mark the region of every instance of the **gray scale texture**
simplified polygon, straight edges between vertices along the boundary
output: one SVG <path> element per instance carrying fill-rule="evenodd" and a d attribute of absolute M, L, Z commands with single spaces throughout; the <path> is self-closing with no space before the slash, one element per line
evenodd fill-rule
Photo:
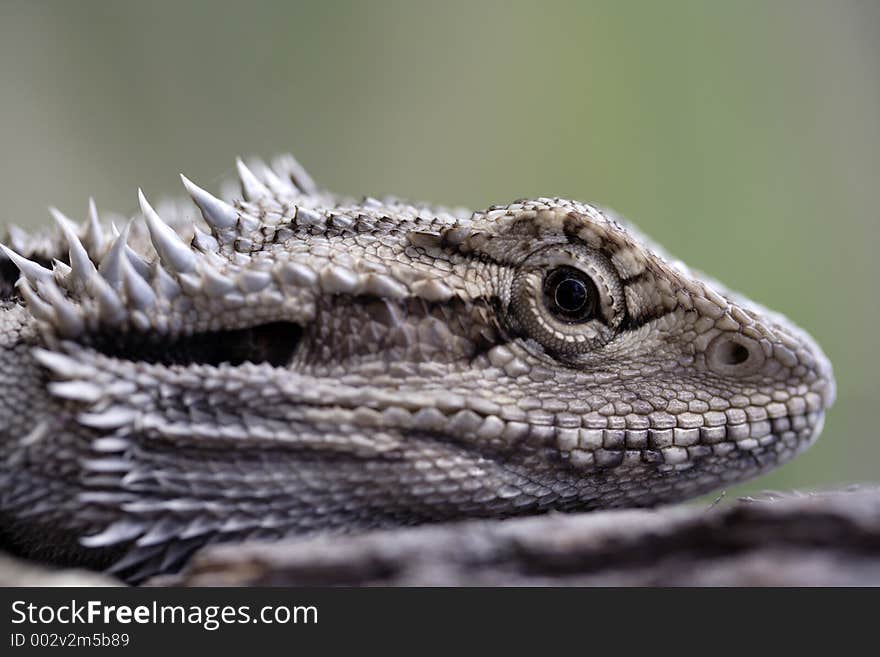
<path fill-rule="evenodd" d="M 565 199 L 538 198 L 473 212 L 389 199 L 349 200 L 320 190 L 292 157 L 284 156 L 271 164 L 239 162 L 240 181 L 215 196 L 183 179 L 196 208 L 177 201 L 151 206 L 142 194 L 138 217 L 99 216 L 93 203 L 82 226 L 55 211 L 58 229 L 29 234 L 10 228 L 0 263 L 5 277 L 0 315 L 0 540 L 16 554 L 59 563 L 108 569 L 132 581 L 178 568 L 195 550 L 208 543 L 381 528 L 443 520 L 652 505 L 679 501 L 756 476 L 796 456 L 816 439 L 835 392 L 830 363 L 810 336 L 788 320 L 686 267 L 610 211 Z M 577 316 L 560 312 L 551 282 L 559 272 L 573 272 L 585 282 L 587 302 Z"/>

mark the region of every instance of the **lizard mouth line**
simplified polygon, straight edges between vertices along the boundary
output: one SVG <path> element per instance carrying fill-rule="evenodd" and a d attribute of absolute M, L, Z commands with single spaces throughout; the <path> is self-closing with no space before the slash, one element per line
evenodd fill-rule
<path fill-rule="evenodd" d="M 611 429 L 580 429 L 576 445 L 559 445 L 572 462 L 582 466 L 612 467 L 625 464 L 633 465 L 648 463 L 658 465 L 665 469 L 684 469 L 692 467 L 701 459 L 708 457 L 727 457 L 734 452 L 747 453 L 753 456 L 772 456 L 773 462 L 802 451 L 811 445 L 821 432 L 825 414 L 824 409 L 774 418 L 741 423 L 687 428 Z"/>

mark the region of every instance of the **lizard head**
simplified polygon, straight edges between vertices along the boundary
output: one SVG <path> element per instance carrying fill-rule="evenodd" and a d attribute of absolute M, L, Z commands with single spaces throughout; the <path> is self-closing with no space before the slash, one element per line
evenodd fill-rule
<path fill-rule="evenodd" d="M 502 380 L 517 380 L 529 436 L 537 434 L 576 470 L 599 474 L 601 505 L 677 500 L 752 477 L 785 462 L 808 447 L 821 431 L 825 410 L 834 402 L 835 386 L 830 363 L 812 338 L 784 317 L 729 291 L 703 274 L 695 273 L 608 211 L 560 199 L 537 199 L 496 207 L 476 216 L 469 230 L 450 229 L 442 242 L 478 261 L 494 263 L 503 339 L 487 350 L 486 361 L 502 372 Z"/>
<path fill-rule="evenodd" d="M 835 390 L 829 362 L 812 339 L 789 321 L 692 272 L 607 211 L 561 199 L 526 200 L 476 213 L 372 199 L 355 202 L 320 191 L 291 157 L 270 166 L 239 164 L 241 195 L 219 198 L 183 179 L 201 217 L 177 203 L 155 210 L 141 194 L 141 217 L 110 232 L 93 211 L 82 229 L 58 212 L 59 232 L 16 242 L 5 254 L 21 275 L 7 302 L 34 372 L 31 387 L 44 397 L 15 428 L 19 469 L 33 477 L 60 452 L 71 462 L 67 488 L 45 503 L 57 509 L 56 521 L 77 530 L 85 547 L 130 546 L 119 570 L 147 564 L 152 573 L 203 542 L 246 536 L 267 538 L 319 529 L 396 525 L 445 518 L 651 504 L 680 500 L 755 476 L 793 457 L 815 440 Z"/>

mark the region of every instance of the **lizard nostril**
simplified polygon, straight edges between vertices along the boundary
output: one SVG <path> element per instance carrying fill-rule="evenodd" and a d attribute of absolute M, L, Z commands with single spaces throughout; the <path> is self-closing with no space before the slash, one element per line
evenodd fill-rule
<path fill-rule="evenodd" d="M 763 351 L 757 342 L 738 333 L 722 333 L 713 340 L 709 345 L 706 353 L 707 363 L 712 370 L 723 375 L 733 375 L 744 376 L 756 372 L 764 363 L 765 359 Z"/>
<path fill-rule="evenodd" d="M 745 362 L 749 357 L 749 350 L 740 344 L 728 342 L 724 349 L 718 356 L 728 365 L 739 365 Z"/>

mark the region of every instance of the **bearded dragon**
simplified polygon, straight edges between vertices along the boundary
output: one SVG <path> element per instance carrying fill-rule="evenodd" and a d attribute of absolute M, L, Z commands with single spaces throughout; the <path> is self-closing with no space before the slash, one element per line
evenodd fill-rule
<path fill-rule="evenodd" d="M 269 164 L 237 162 L 240 185 L 217 196 L 182 177 L 194 205 L 173 202 L 154 209 L 141 192 L 139 216 L 100 218 L 93 202 L 83 226 L 52 210 L 58 228 L 28 234 L 12 227 L 0 258 L 0 544 L 9 551 L 43 561 L 108 569 L 132 582 L 175 569 L 205 543 L 398 526 L 468 517 L 498 518 L 543 512 L 650 506 L 680 501 L 757 476 L 791 459 L 815 441 L 836 392 L 830 363 L 811 337 L 792 322 L 688 268 L 609 210 L 561 198 L 526 199 L 476 212 L 387 199 L 348 199 L 321 190 L 291 156 Z"/>

